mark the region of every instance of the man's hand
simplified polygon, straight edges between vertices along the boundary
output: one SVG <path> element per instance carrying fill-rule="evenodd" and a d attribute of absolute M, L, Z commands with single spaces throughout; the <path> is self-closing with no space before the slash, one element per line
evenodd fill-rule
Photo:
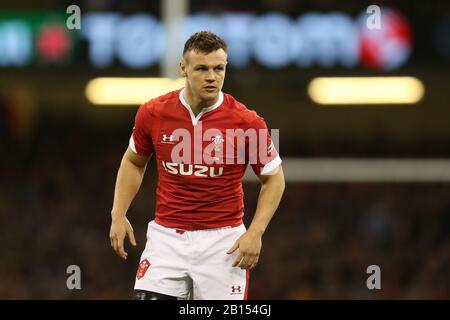
<path fill-rule="evenodd" d="M 253 269 L 257 265 L 262 245 L 262 241 L 261 236 L 254 232 L 249 230 L 240 237 L 237 240 L 230 250 L 226 253 L 231 254 L 239 248 L 239 253 L 234 262 L 232 267 L 239 267 L 242 269 Z"/>
<path fill-rule="evenodd" d="M 124 240 L 126 235 L 128 235 L 130 241 L 133 246 L 136 246 L 136 242 L 132 226 L 126 217 L 120 218 L 113 218 L 111 223 L 110 236 L 111 245 L 116 253 L 122 258 L 126 260 L 128 255 L 124 248 Z"/>

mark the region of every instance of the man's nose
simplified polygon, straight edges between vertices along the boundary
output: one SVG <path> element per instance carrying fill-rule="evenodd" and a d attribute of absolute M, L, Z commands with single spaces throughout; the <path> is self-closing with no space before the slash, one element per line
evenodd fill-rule
<path fill-rule="evenodd" d="M 214 72 L 213 70 L 209 70 L 206 76 L 206 80 L 210 82 L 217 80 L 215 78 Z"/>

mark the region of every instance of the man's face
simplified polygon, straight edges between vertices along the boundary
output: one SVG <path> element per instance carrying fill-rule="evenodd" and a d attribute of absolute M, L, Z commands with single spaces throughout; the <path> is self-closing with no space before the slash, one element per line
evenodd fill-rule
<path fill-rule="evenodd" d="M 187 51 L 180 65 L 182 75 L 186 77 L 186 84 L 188 88 L 199 99 L 207 101 L 216 99 L 223 86 L 227 61 L 227 53 L 222 49 L 220 49 L 207 54 L 193 50 Z"/>

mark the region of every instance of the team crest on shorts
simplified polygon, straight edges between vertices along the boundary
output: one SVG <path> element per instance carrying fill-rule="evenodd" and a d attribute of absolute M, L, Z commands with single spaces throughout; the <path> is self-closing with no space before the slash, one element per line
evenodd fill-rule
<path fill-rule="evenodd" d="M 145 259 L 140 262 L 136 277 L 137 277 L 138 280 L 142 278 L 143 277 L 150 266 L 152 264 L 146 259 Z"/>

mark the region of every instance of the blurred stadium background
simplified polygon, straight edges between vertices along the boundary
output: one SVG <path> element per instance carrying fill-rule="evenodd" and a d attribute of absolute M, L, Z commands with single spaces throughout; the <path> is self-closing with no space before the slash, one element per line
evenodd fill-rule
<path fill-rule="evenodd" d="M 130 256 L 126 262 L 119 259 L 110 248 L 108 235 L 115 178 L 121 157 L 126 149 L 138 103 L 128 101 L 102 101 L 101 88 L 89 89 L 90 80 L 100 77 L 174 77 L 173 62 L 180 56 L 180 45 L 191 32 L 206 29 L 220 33 L 230 44 L 230 62 L 224 89 L 264 117 L 270 127 L 280 129 L 280 149 L 287 177 L 286 191 L 280 207 L 264 237 L 262 255 L 258 267 L 252 272 L 249 295 L 253 299 L 450 299 L 450 96 L 450 3 L 446 1 L 343 1 L 321 0 L 205 1 L 132 1 L 97 0 L 80 2 L 49 0 L 36 2 L 3 0 L 0 5 L 0 242 L 3 247 L 0 263 L 0 299 L 130 299 L 140 254 L 145 244 L 145 230 L 154 210 L 155 164 L 150 165 L 142 188 L 128 214 L 137 234 L 138 248 L 127 246 Z M 401 77 L 381 80 L 393 90 L 380 89 L 372 97 L 360 80 L 350 83 L 350 89 L 327 90 L 326 83 L 313 84 L 315 78 L 339 77 L 331 85 L 345 85 L 343 77 L 367 77 L 368 88 L 373 90 L 379 84 L 371 77 Z M 250 174 L 245 182 L 247 226 L 255 208 L 259 186 Z M 82 290 L 67 290 L 68 265 L 80 265 Z M 66 8 L 75 4 L 81 8 L 81 29 L 68 30 Z M 367 290 L 368 265 L 378 265 L 381 269 L 381 290 Z M 366 8 L 374 4 L 381 7 L 381 29 L 368 29 Z M 166 84 L 153 83 L 148 90 L 168 90 Z M 176 21 L 185 17 L 185 30 Z M 125 96 L 142 99 L 134 93 Z M 121 90 L 132 90 L 120 83 Z"/>

